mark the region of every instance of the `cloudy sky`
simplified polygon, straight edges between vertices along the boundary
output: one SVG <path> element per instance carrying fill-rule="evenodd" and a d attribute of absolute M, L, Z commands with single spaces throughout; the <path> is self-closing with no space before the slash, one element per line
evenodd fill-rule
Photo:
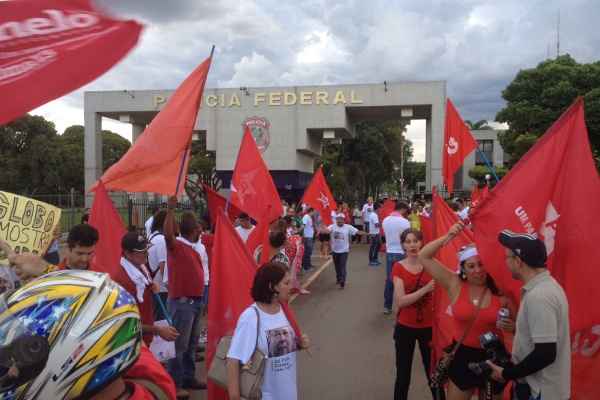
<path fill-rule="evenodd" d="M 556 34 L 557 16 L 560 10 L 560 53 L 568 52 L 580 62 L 600 60 L 600 0 L 456 0 L 452 1 L 434 0 L 401 1 L 397 0 L 300 0 L 95 0 L 98 5 L 123 18 L 135 18 L 146 25 L 139 44 L 126 58 L 99 79 L 71 94 L 33 111 L 55 122 L 60 133 L 71 124 L 83 124 L 83 90 L 147 89 L 175 88 L 193 68 L 207 56 L 211 45 L 217 45 L 207 87 L 223 87 L 321 84 L 376 83 L 385 81 L 447 80 L 449 94 L 465 119 L 493 119 L 503 104 L 501 92 L 520 69 L 533 67 L 548 56 L 556 55 Z M 424 128 L 422 124 L 413 124 L 408 135 L 416 143 L 416 155 L 420 159 L 424 151 Z M 130 126 L 106 121 L 103 126 L 130 137 Z"/>

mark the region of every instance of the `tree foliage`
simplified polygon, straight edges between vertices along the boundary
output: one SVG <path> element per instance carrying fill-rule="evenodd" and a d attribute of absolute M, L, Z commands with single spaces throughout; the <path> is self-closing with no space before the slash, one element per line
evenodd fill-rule
<path fill-rule="evenodd" d="M 492 127 L 488 125 L 488 121 L 486 120 L 479 120 L 475 122 L 473 122 L 469 120 L 464 121 L 467 126 L 468 126 L 470 130 L 490 130 L 494 129 Z"/>
<path fill-rule="evenodd" d="M 399 169 L 403 159 L 405 163 L 405 179 L 409 178 L 406 171 L 413 171 L 406 168 L 408 162 L 413 156 L 413 144 L 404 137 L 406 123 L 399 121 L 389 122 L 361 122 L 356 127 L 356 135 L 354 139 L 345 140 L 340 144 L 324 144 L 321 158 L 317 160 L 317 164 L 322 164 L 328 182 L 336 198 L 351 202 L 371 196 L 377 196 L 384 191 L 390 191 L 393 187 L 397 192 L 399 185 Z"/>
<path fill-rule="evenodd" d="M 535 68 L 520 71 L 515 78 L 502 93 L 503 98 L 507 101 L 506 107 L 497 114 L 496 120 L 508 123 L 509 129 L 498 137 L 503 147 L 510 156 L 510 165 L 514 164 L 523 155 L 566 109 L 579 96 L 583 96 L 585 104 L 585 113 L 591 146 L 600 167 L 600 61 L 587 64 L 577 63 L 570 55 L 564 55 L 552 60 L 547 60 L 541 63 Z"/>
<path fill-rule="evenodd" d="M 27 115 L 6 125 L 0 127 L 0 189 L 27 195 L 42 194 L 67 193 L 72 187 L 81 194 L 84 190 L 84 127 L 80 125 L 69 126 L 61 136 L 57 134 L 54 124 L 40 116 Z M 130 146 L 129 141 L 110 131 L 102 131 L 103 141 L 103 166 L 105 170 L 123 156 Z"/>
<path fill-rule="evenodd" d="M 475 180 L 480 184 L 482 184 L 486 182 L 485 176 L 491 173 L 487 166 L 481 165 L 476 165 L 469 170 L 468 174 L 471 178 Z M 498 166 L 494 166 L 496 174 L 500 179 L 505 176 L 508 171 L 507 167 Z"/>

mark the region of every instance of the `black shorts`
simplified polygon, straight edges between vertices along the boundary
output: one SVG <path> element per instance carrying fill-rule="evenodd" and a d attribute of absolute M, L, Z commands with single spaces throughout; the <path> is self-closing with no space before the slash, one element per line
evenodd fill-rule
<path fill-rule="evenodd" d="M 319 233 L 318 237 L 319 241 L 324 242 L 329 242 L 330 240 L 330 234 L 328 233 Z"/>
<path fill-rule="evenodd" d="M 488 359 L 485 350 L 461 345 L 458 349 L 448 371 L 448 377 L 460 390 L 465 391 L 476 388 L 484 388 L 487 380 L 485 377 L 476 375 L 468 368 L 468 364 L 472 362 L 482 362 Z M 492 385 L 492 393 L 497 394 L 502 393 L 507 383 L 500 383 L 491 379 Z"/>

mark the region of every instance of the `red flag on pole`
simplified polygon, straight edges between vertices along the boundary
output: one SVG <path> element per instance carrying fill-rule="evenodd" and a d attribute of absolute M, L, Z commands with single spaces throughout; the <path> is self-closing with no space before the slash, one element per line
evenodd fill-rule
<path fill-rule="evenodd" d="M 199 110 L 204 87 L 211 63 L 212 54 L 189 75 L 171 96 L 165 106 L 153 120 L 122 158 L 108 169 L 101 178 L 108 190 L 121 190 L 133 192 L 152 192 L 168 195 L 179 194 L 183 192 L 189 157 L 191 138 Z"/>
<path fill-rule="evenodd" d="M 217 192 L 205 184 L 201 184 L 206 195 L 208 209 L 212 224 L 216 223 L 218 212 L 225 212 L 227 205 L 227 200 Z M 240 210 L 234 205 L 230 203 L 227 211 L 227 215 L 232 223 L 234 222 L 242 211 Z"/>
<path fill-rule="evenodd" d="M 245 212 L 254 219 L 259 222 L 265 219 L 268 223 L 282 216 L 283 212 L 281 201 L 274 182 L 253 138 L 248 126 L 246 127 L 243 136 L 235 167 L 233 173 L 231 184 L 231 195 L 230 200 L 232 204 Z"/>
<path fill-rule="evenodd" d="M 442 354 L 443 348 L 447 346 L 452 342 L 454 325 L 453 326 L 452 317 L 449 313 L 450 301 L 445 290 L 438 285 L 434 290 L 433 299 L 434 307 L 433 324 L 432 357 L 433 361 L 432 366 L 435 366 Z M 437 193 L 434 188 L 432 200 L 432 209 L 433 233 L 435 238 L 445 234 L 455 223 L 459 222 L 459 218 L 446 203 Z M 472 231 L 468 228 L 464 228 L 458 236 L 440 249 L 437 255 L 437 259 L 444 265 L 454 271 L 458 266 L 459 262 L 457 254 L 463 246 L 474 243 Z"/>
<path fill-rule="evenodd" d="M 477 143 L 473 138 L 470 131 L 463 121 L 450 99 L 447 98 L 443 154 L 443 179 L 447 186 L 449 194 L 453 192 L 454 179 L 454 175 L 458 169 L 462 166 L 464 160 L 473 150 L 477 148 Z"/>
<path fill-rule="evenodd" d="M 108 273 L 113 279 L 118 276 L 118 272 L 120 268 L 121 248 L 121 241 L 126 232 L 127 232 L 121 218 L 107 192 L 101 180 L 95 189 L 95 195 L 90 214 L 89 223 L 99 231 L 99 240 L 96 244 L 94 258 L 91 264 L 93 270 Z"/>
<path fill-rule="evenodd" d="M 36 1 L 0 1 L 0 105 L 0 125 L 7 123 L 31 110 L 72 91 L 95 79 L 107 71 L 127 54 L 137 43 L 143 26 L 132 20 L 126 21 L 114 19 L 97 9 L 87 0 L 40 0 Z"/>
<path fill-rule="evenodd" d="M 207 368 L 209 368 L 214 357 L 218 341 L 224 336 L 233 334 L 239 316 L 253 301 L 250 294 L 255 273 L 256 265 L 246 248 L 242 240 L 226 217 L 223 212 L 218 212 L 217 216 L 213 254 L 214 265 L 211 269 L 211 289 L 209 293 L 208 326 L 207 359 Z M 226 391 L 208 381 L 208 398 L 212 400 L 221 399 L 227 399 Z"/>
<path fill-rule="evenodd" d="M 502 289 L 509 290 L 518 301 L 520 283 L 512 279 L 504 260 L 504 249 L 497 241 L 498 233 L 503 229 L 535 235 L 544 241 L 548 255 L 547 265 L 552 274 L 563 287 L 569 300 L 571 333 L 573 341 L 573 398 L 600 398 L 600 385 L 595 385 L 594 391 L 585 393 L 576 383 L 585 381 L 586 372 L 580 363 L 600 366 L 600 308 L 591 306 L 590 299 L 595 298 L 600 290 L 599 270 L 600 248 L 597 242 L 600 218 L 600 180 L 591 154 L 585 122 L 583 100 L 579 97 L 498 184 L 472 216 L 477 244 L 486 266 Z M 590 337 L 595 339 L 593 346 Z"/>
<path fill-rule="evenodd" d="M 321 165 L 314 175 L 309 186 L 306 188 L 301 202 L 306 204 L 318 211 L 323 221 L 327 225 L 331 225 L 333 222 L 330 214 L 337 209 L 337 205 L 324 176 L 322 171 L 322 167 Z"/>

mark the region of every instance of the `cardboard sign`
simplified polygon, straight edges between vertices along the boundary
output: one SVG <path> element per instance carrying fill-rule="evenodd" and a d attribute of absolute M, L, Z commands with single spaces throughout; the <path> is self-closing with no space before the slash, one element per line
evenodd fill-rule
<path fill-rule="evenodd" d="M 61 210 L 55 206 L 25 197 L 2 191 L 0 191 L 0 239 L 6 241 L 13 249 L 16 253 L 31 252 L 37 254 L 43 255 L 52 241 L 54 230 L 60 221 Z"/>

